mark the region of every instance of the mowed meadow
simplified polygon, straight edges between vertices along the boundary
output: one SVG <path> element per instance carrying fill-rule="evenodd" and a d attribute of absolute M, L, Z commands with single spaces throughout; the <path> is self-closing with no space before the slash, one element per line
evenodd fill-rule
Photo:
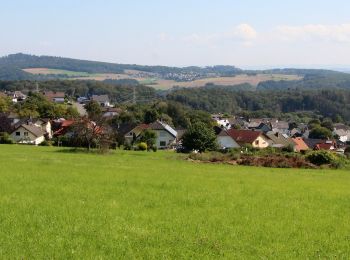
<path fill-rule="evenodd" d="M 73 153 L 64 148 L 0 145 L 0 259 L 68 259 L 72 258 L 89 259 L 145 258 L 150 259 L 173 258 L 233 258 L 240 259 L 273 258 L 277 259 L 324 258 L 350 258 L 350 172 L 338 170 L 305 170 L 244 167 L 214 164 L 203 164 L 188 162 L 181 155 L 160 151 L 156 153 L 116 151 L 107 155 Z"/>

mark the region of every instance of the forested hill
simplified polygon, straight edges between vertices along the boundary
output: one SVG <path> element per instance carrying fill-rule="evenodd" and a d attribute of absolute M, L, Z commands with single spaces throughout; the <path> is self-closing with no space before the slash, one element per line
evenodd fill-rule
<path fill-rule="evenodd" d="M 13 54 L 6 56 L 0 58 L 0 80 L 33 79 L 35 76 L 25 72 L 21 69 L 32 68 L 44 68 L 57 69 L 80 72 L 95 73 L 114 73 L 121 74 L 125 72 L 125 70 L 135 70 L 143 72 L 154 73 L 161 75 L 172 73 L 195 73 L 201 75 L 211 74 L 223 76 L 230 76 L 239 74 L 243 71 L 233 66 L 215 66 L 202 68 L 194 66 L 181 68 L 177 67 L 157 66 L 148 66 L 132 64 L 121 64 L 101 62 L 83 60 L 67 58 L 47 56 L 38 56 L 19 53 L 17 54 Z"/>

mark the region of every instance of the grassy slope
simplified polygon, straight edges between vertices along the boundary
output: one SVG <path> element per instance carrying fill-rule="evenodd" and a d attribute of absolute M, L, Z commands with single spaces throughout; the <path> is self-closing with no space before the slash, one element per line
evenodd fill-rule
<path fill-rule="evenodd" d="M 0 145 L 0 258 L 61 258 L 113 258 L 117 257 L 134 258 L 156 258 L 164 257 L 175 258 L 188 257 L 205 258 L 219 257 L 234 258 L 350 258 L 350 173 L 345 171 L 263 169 L 217 165 L 196 164 L 174 159 L 178 155 L 163 152 L 153 153 L 121 152 L 106 156 L 57 152 L 57 148 L 48 148 Z"/>

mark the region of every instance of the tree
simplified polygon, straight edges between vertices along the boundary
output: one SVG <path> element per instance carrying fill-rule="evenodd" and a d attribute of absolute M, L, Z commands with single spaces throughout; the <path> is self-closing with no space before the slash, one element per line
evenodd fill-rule
<path fill-rule="evenodd" d="M 156 143 L 157 135 L 154 131 L 147 129 L 146 130 L 142 132 L 139 138 L 140 142 L 143 142 L 147 144 L 147 148 L 150 149 L 152 149 Z"/>
<path fill-rule="evenodd" d="M 158 119 L 159 115 L 157 111 L 153 109 L 150 109 L 146 111 L 144 117 L 144 122 L 147 124 L 152 123 L 156 121 Z"/>
<path fill-rule="evenodd" d="M 309 135 L 309 138 L 318 139 L 328 139 L 332 137 L 332 132 L 327 128 L 318 126 L 312 129 Z"/>
<path fill-rule="evenodd" d="M 0 113 L 7 112 L 9 109 L 11 105 L 10 99 L 6 97 L 0 96 Z"/>
<path fill-rule="evenodd" d="M 97 123 L 92 121 L 85 117 L 80 120 L 74 123 L 72 127 L 72 135 L 71 139 L 74 146 L 81 147 L 85 147 L 89 150 L 94 147 L 106 148 L 106 146 L 108 150 L 110 144 L 113 142 L 114 138 L 112 130 L 107 126 L 102 119 Z"/>
<path fill-rule="evenodd" d="M 211 151 L 217 149 L 217 145 L 216 138 L 214 131 L 204 123 L 200 122 L 195 122 L 197 123 L 192 124 L 183 136 L 183 146 L 188 150 L 198 150 L 199 152 L 203 152 L 207 150 Z"/>
<path fill-rule="evenodd" d="M 85 106 L 85 108 L 88 114 L 89 118 L 93 120 L 98 117 L 102 114 L 102 110 L 101 107 L 97 101 L 91 100 Z"/>
<path fill-rule="evenodd" d="M 321 126 L 330 130 L 331 131 L 335 130 L 334 129 L 334 126 L 332 120 L 330 119 L 325 119 L 321 124 Z"/>

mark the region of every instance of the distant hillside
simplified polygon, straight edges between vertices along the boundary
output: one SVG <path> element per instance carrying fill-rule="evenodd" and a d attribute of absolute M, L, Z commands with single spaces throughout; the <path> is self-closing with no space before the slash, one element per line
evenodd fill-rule
<path fill-rule="evenodd" d="M 62 79 L 92 80 L 113 82 L 117 84 L 147 85 L 157 89 L 170 89 L 174 87 L 186 88 L 189 87 L 199 87 L 209 85 L 213 87 L 220 86 L 235 87 L 247 83 L 259 90 L 290 89 L 309 89 L 332 88 L 350 88 L 350 74 L 328 70 L 298 69 L 288 68 L 290 69 L 254 70 L 243 70 L 233 66 L 224 66 L 198 67 L 194 66 L 186 67 L 147 66 L 132 64 L 120 64 L 47 56 L 38 56 L 19 53 L 6 56 L 0 58 L 0 80 L 6 81 L 15 80 L 38 80 L 43 81 L 47 80 Z"/>

